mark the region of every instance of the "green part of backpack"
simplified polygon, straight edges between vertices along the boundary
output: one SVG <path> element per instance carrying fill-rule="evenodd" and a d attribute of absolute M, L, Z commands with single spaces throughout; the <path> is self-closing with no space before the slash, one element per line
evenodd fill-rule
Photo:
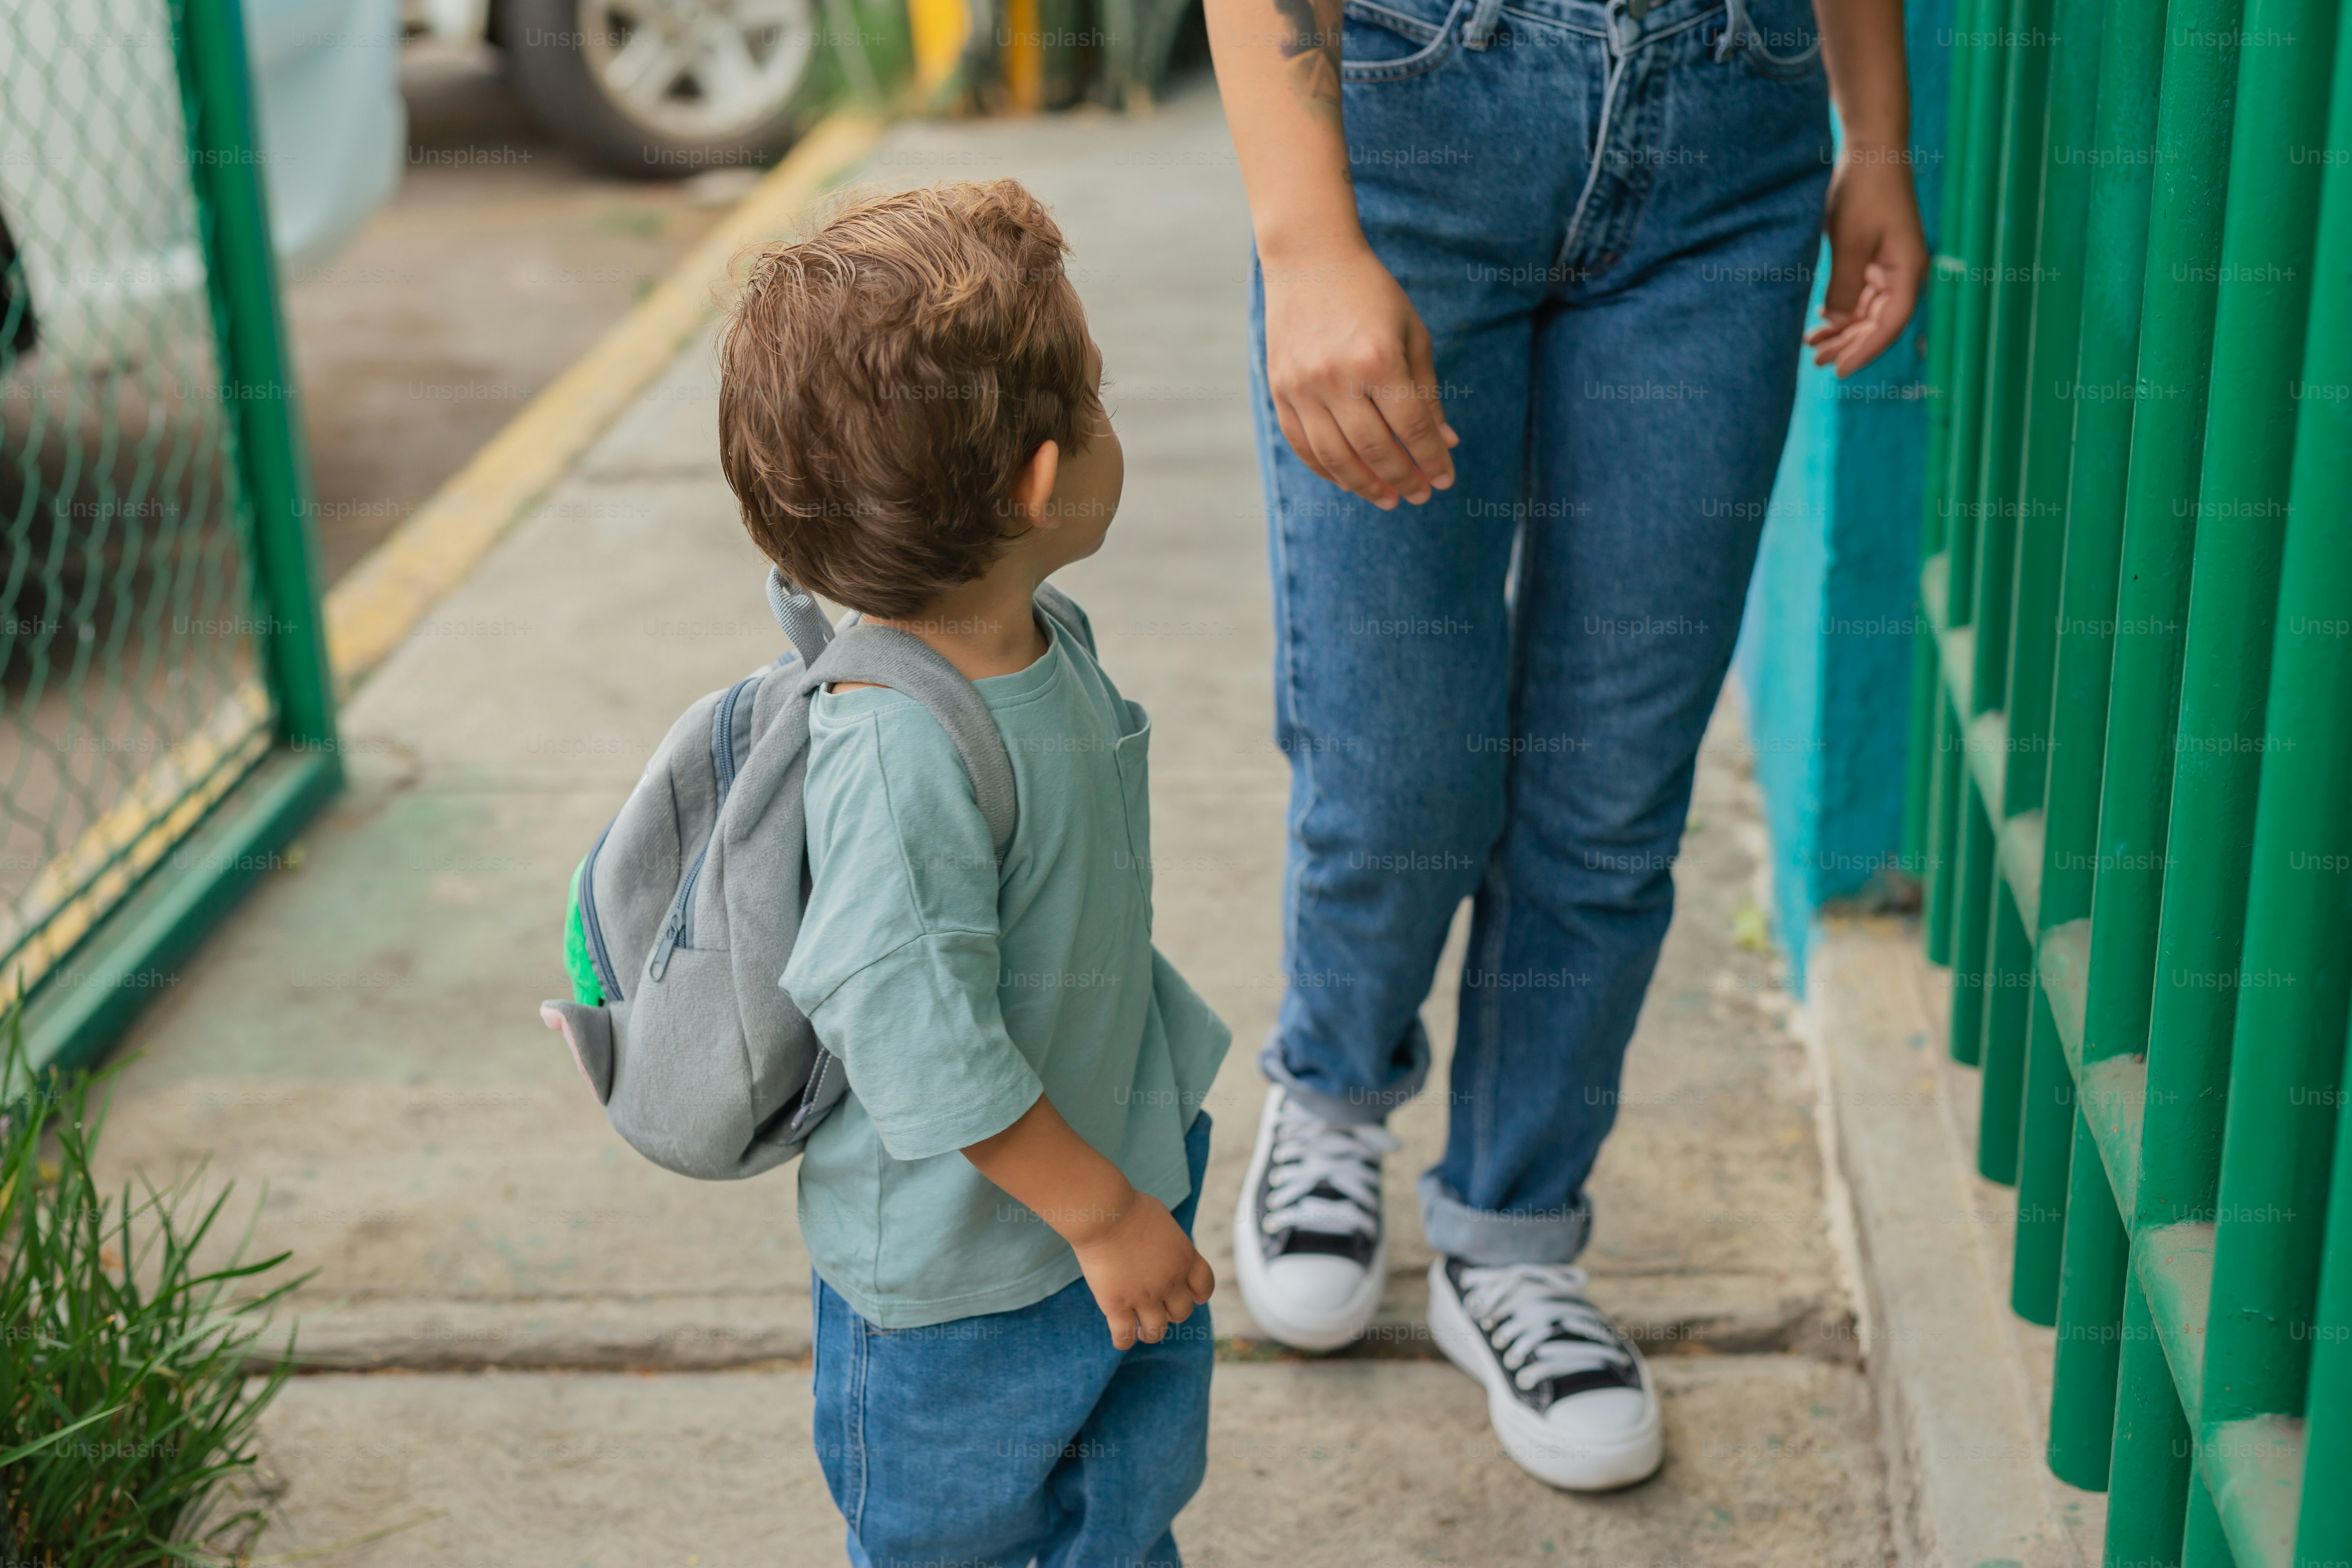
<path fill-rule="evenodd" d="M 586 863 L 584 859 L 572 875 L 567 906 L 563 956 L 565 968 L 570 979 L 573 1002 L 585 1005 L 601 1005 L 605 999 L 590 954 L 583 921 L 579 894 L 581 873 Z"/>

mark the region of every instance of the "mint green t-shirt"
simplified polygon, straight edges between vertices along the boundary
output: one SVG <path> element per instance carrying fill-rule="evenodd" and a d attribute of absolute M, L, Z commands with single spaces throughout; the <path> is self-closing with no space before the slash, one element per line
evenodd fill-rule
<path fill-rule="evenodd" d="M 885 688 L 819 694 L 813 708 L 806 797 L 812 891 L 783 984 L 845 1068 L 850 1092 L 811 1137 L 799 1167 L 799 1222 L 816 1272 L 864 1317 L 883 1329 L 919 1327 L 1034 1304 L 1081 1278 L 1076 1256 L 1054 1231 L 980 1173 L 959 1151 L 1010 1127 L 1042 1092 L 1079 1135 L 1118 1165 L 1135 1187 L 1174 1207 L 1191 1190 L 1182 1141 L 1230 1042 L 1230 1031 L 1152 945 L 1146 713 L 1121 697 L 1089 653 L 1048 621 L 1053 647 L 1027 669 L 975 683 L 1004 737 L 1018 786 L 1018 826 L 1000 873 L 964 769 L 946 733 L 917 701 Z"/>

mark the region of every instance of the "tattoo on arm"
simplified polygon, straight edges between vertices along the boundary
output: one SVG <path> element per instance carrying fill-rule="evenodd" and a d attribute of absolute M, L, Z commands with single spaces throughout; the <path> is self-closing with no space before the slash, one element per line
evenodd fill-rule
<path fill-rule="evenodd" d="M 1279 47 L 1286 62 L 1285 71 L 1297 100 L 1311 114 L 1339 120 L 1340 112 L 1339 67 L 1343 0 L 1275 0 L 1276 9 L 1286 26 Z"/>

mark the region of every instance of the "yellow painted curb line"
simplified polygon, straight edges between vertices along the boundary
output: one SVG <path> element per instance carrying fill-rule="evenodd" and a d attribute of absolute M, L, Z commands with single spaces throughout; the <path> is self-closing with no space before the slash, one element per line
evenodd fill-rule
<path fill-rule="evenodd" d="M 248 679 L 218 700 L 207 720 L 139 775 L 115 802 L 88 825 L 69 847 L 45 865 L 12 910 L 0 908 L 0 952 L 6 952 L 27 930 L 37 933 L 16 951 L 0 982 L 0 1006 L 23 998 L 166 855 L 174 851 L 197 821 L 270 750 L 270 698 L 257 680 Z"/>
<path fill-rule="evenodd" d="M 781 234 L 841 175 L 869 153 L 883 132 L 883 121 L 846 113 L 821 121 L 614 329 L 532 400 L 456 475 L 338 582 L 325 597 L 328 650 L 339 691 L 347 692 L 386 658 L 440 597 L 463 580 L 531 502 L 562 479 L 576 458 L 671 362 L 714 310 L 714 291 L 737 251 Z"/>

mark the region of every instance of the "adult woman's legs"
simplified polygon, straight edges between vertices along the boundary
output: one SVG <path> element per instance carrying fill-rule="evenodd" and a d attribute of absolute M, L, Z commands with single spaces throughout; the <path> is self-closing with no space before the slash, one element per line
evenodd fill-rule
<path fill-rule="evenodd" d="M 1768 73 L 1745 58 L 1663 44 L 1652 72 L 1629 83 L 1611 159 L 1579 226 L 1576 276 L 1559 289 L 1536 331 L 1528 470 L 1530 516 L 1518 561 L 1509 822 L 1483 873 L 1461 996 L 1447 1155 L 1423 1181 L 1424 1227 L 1437 1250 L 1481 1263 L 1568 1262 L 1583 1246 L 1590 1219 L 1581 1187 L 1616 1114 L 1620 1067 L 1666 929 L 1697 747 L 1727 667 L 1789 416 L 1827 172 L 1826 104 L 1819 68 Z"/>

